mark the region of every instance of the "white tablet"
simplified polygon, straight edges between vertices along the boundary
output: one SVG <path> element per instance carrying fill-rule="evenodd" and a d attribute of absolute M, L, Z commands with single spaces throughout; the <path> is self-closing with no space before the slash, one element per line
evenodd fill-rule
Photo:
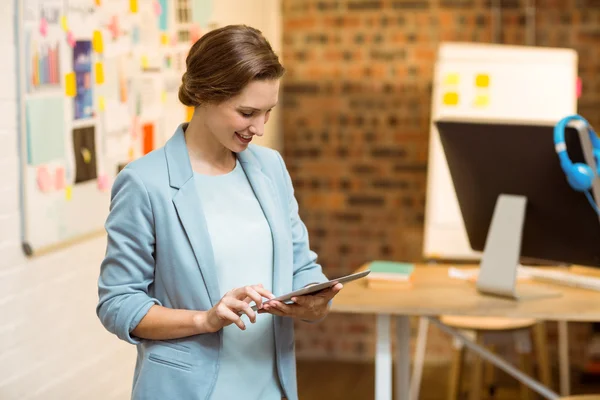
<path fill-rule="evenodd" d="M 310 294 L 314 294 L 321 291 L 325 290 L 333 286 L 338 283 L 344 283 L 352 281 L 358 279 L 362 278 L 368 275 L 371 271 L 367 269 L 367 270 L 338 278 L 326 282 L 305 287 L 301 289 L 291 292 L 287 294 L 276 297 L 270 300 L 277 300 L 291 305 L 291 298 L 294 297 Z M 253 305 L 251 308 L 255 311 L 257 310 L 257 306 Z M 263 304 L 269 303 L 267 302 L 271 301 L 268 299 L 263 301 Z"/>

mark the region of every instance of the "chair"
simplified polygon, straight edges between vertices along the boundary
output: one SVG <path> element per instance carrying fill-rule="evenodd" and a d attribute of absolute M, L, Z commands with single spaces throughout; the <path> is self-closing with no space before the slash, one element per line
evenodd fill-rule
<path fill-rule="evenodd" d="M 544 324 L 534 319 L 520 318 L 473 317 L 465 316 L 441 316 L 440 321 L 449 326 L 460 330 L 465 334 L 470 335 L 476 343 L 494 351 L 494 346 L 490 344 L 486 345 L 484 337 L 497 334 L 512 334 L 515 341 L 515 348 L 518 354 L 520 369 L 532 376 L 530 357 L 533 342 L 537 359 L 539 380 L 546 386 L 550 386 L 551 379 L 545 328 Z M 450 371 L 448 400 L 456 400 L 459 394 L 463 362 L 466 350 L 460 341 L 455 340 L 456 349 Z M 470 394 L 470 399 L 476 399 L 480 397 L 482 386 L 482 359 L 475 355 L 472 371 Z M 490 364 L 486 364 L 485 381 L 489 391 L 494 391 L 494 367 Z M 521 399 L 529 399 L 532 393 L 526 385 L 520 384 Z M 533 340 L 530 339 L 533 333 Z"/>

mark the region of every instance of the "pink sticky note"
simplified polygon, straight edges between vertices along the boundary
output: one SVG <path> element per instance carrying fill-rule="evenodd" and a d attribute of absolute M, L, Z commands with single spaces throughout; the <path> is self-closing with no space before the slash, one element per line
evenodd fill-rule
<path fill-rule="evenodd" d="M 112 15 L 110 22 L 107 26 L 108 30 L 111 34 L 113 40 L 117 39 L 120 32 L 120 29 L 118 17 L 115 14 L 113 17 Z"/>
<path fill-rule="evenodd" d="M 131 130 L 131 134 L 133 139 L 136 140 L 138 136 L 138 117 L 136 116 L 135 115 L 132 119 Z"/>
<path fill-rule="evenodd" d="M 190 36 L 192 43 L 195 43 L 201 36 L 201 31 L 199 25 L 195 24 L 190 28 Z"/>
<path fill-rule="evenodd" d="M 582 80 L 579 76 L 577 79 L 576 86 L 576 97 L 579 98 L 581 97 L 582 93 Z"/>
<path fill-rule="evenodd" d="M 101 191 L 105 191 L 109 189 L 109 180 L 107 175 L 103 173 L 99 175 L 97 179 L 97 185 L 99 190 Z"/>
<path fill-rule="evenodd" d="M 55 186 L 57 190 L 61 190 L 65 188 L 66 184 L 65 175 L 65 169 L 62 167 L 58 167 L 55 171 L 55 175 L 54 180 L 55 182 Z"/>
<path fill-rule="evenodd" d="M 75 40 L 72 31 L 68 31 L 67 34 L 67 42 L 71 48 L 73 48 L 75 44 Z"/>
<path fill-rule="evenodd" d="M 162 9 L 161 5 L 158 0 L 155 0 L 154 3 L 154 10 L 155 14 L 157 17 L 161 15 L 162 13 Z"/>
<path fill-rule="evenodd" d="M 42 17 L 40 21 L 40 27 L 39 27 L 41 35 L 45 37 L 47 35 L 48 25 L 48 24 L 45 18 Z"/>
<path fill-rule="evenodd" d="M 178 38 L 176 34 L 173 34 L 171 38 L 171 45 L 176 45 L 178 41 Z"/>
<path fill-rule="evenodd" d="M 37 180 L 38 188 L 43 192 L 49 192 L 53 190 L 53 183 L 49 172 L 47 166 L 42 166 L 37 168 Z"/>

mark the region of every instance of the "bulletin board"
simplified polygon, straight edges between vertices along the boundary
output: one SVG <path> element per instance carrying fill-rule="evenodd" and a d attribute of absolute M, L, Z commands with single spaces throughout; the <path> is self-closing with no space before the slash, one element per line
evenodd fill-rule
<path fill-rule="evenodd" d="M 578 92 L 577 66 L 578 62 L 577 53 L 571 49 L 549 48 L 492 44 L 454 43 L 448 42 L 440 45 L 435 66 L 432 99 L 425 221 L 423 254 L 425 259 L 466 260 L 479 260 L 482 254 L 471 249 L 442 145 L 434 121 L 444 117 L 461 118 L 467 120 L 522 121 L 554 124 L 567 115 L 576 113 Z"/>
<path fill-rule="evenodd" d="M 190 45 L 209 29 L 211 4 L 209 0 L 17 0 L 17 49 L 19 61 L 19 121 L 21 168 L 21 204 L 23 249 L 27 255 L 38 255 L 104 232 L 104 225 L 109 209 L 111 187 L 117 174 L 129 162 L 163 145 L 179 124 L 190 119 L 190 110 L 178 101 L 178 91 Z"/>

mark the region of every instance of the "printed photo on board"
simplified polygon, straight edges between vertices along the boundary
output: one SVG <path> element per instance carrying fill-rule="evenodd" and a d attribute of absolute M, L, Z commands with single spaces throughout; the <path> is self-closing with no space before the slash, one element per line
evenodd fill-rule
<path fill-rule="evenodd" d="M 73 51 L 73 68 L 76 78 L 76 95 L 74 99 L 74 120 L 80 119 L 91 118 L 93 114 L 92 76 L 91 49 L 91 41 L 76 41 Z"/>
<path fill-rule="evenodd" d="M 97 177 L 95 138 L 95 127 L 91 127 L 77 128 L 73 130 L 73 146 L 76 169 L 75 184 L 80 183 L 96 179 Z"/>

